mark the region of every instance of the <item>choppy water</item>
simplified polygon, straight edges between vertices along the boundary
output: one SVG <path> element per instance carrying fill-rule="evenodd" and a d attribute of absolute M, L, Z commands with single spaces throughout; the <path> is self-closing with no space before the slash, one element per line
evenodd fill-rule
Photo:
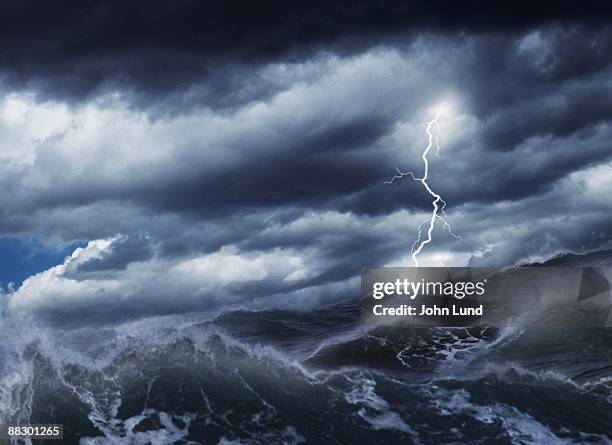
<path fill-rule="evenodd" d="M 64 423 L 65 444 L 201 444 L 353 444 L 357 443 L 410 444 L 612 443 L 612 329 L 497 328 L 453 329 L 364 328 L 359 321 L 359 301 L 349 299 L 312 312 L 272 309 L 264 311 L 231 311 L 206 321 L 203 313 L 143 320 L 116 327 L 45 328 L 10 319 L 3 320 L 0 347 L 0 420 L 12 423 Z M 565 257 L 556 260 L 579 265 L 593 259 Z M 612 264 L 609 254 L 595 264 Z"/>

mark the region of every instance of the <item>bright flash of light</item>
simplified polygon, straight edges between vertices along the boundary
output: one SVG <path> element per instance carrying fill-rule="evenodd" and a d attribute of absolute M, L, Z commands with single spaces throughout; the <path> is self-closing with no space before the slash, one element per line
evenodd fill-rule
<path fill-rule="evenodd" d="M 420 223 L 417 230 L 417 238 L 413 243 L 411 247 L 411 256 L 416 267 L 419 266 L 418 256 L 424 247 L 432 241 L 432 234 L 436 220 L 439 219 L 451 235 L 458 240 L 462 237 L 454 233 L 450 225 L 447 221 L 447 215 L 445 211 L 446 203 L 441 196 L 433 191 L 427 181 L 429 172 L 429 166 L 428 155 L 435 146 L 434 156 L 439 157 L 439 119 L 445 108 L 443 103 L 439 108 L 434 119 L 426 123 L 426 131 L 428 138 L 428 143 L 422 155 L 422 159 L 424 164 L 424 172 L 421 178 L 416 177 L 412 171 L 404 172 L 396 167 L 397 174 L 392 177 L 389 181 L 385 181 L 385 184 L 391 184 L 397 180 L 409 175 L 415 182 L 420 182 L 433 199 L 432 204 L 433 207 L 431 216 Z M 423 239 L 423 227 L 427 225 L 427 237 Z M 435 128 L 435 136 L 433 131 Z"/>

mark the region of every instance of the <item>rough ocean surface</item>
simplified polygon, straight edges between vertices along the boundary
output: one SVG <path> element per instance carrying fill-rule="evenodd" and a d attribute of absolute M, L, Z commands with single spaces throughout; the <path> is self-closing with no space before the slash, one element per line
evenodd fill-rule
<path fill-rule="evenodd" d="M 352 298 L 310 312 L 272 308 L 261 311 L 233 311 L 212 315 L 204 313 L 149 318 L 116 326 L 82 326 L 61 329 L 21 318 L 6 317 L 0 321 L 0 421 L 11 424 L 63 423 L 65 444 L 367 444 L 612 444 L 612 355 L 612 329 L 560 329 L 529 327 L 450 329 L 366 328 L 360 323 L 359 302 Z M 548 263 L 558 266 L 612 265 L 611 252 L 580 256 L 559 256 Z"/>

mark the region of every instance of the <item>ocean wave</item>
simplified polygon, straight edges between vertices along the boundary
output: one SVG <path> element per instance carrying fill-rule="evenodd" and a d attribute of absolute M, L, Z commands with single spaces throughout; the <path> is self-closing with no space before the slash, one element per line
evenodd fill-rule
<path fill-rule="evenodd" d="M 312 311 L 278 308 L 194 312 L 143 318 L 129 322 L 73 325 L 44 324 L 30 313 L 0 318 L 0 423 L 64 423 L 67 444 L 186 444 L 413 443 L 417 444 L 538 443 L 611 443 L 612 431 L 607 415 L 612 405 L 612 359 L 609 354 L 612 332 L 604 329 L 538 329 L 521 327 L 437 328 L 374 327 L 361 325 L 358 299 L 346 299 Z"/>
<path fill-rule="evenodd" d="M 578 383 L 556 374 L 529 369 L 513 363 L 496 363 L 491 359 L 525 338 L 516 332 L 448 330 L 370 332 L 322 347 L 317 354 L 350 345 L 364 349 L 366 356 L 391 347 L 388 357 L 398 363 L 392 372 L 366 359 L 354 364 L 339 353 L 335 366 L 300 359 L 291 348 L 280 348 L 250 339 L 238 338 L 214 322 L 186 323 L 178 329 L 169 327 L 166 320 L 156 320 L 149 326 L 142 322 L 95 334 L 84 350 L 72 351 L 64 345 L 60 347 L 53 341 L 69 337 L 69 332 L 57 337 L 37 338 L 4 364 L 1 386 L 5 389 L 0 398 L 5 418 L 15 421 L 58 421 L 82 444 L 155 443 L 235 443 L 250 444 L 375 442 L 380 443 L 484 443 L 488 440 L 507 440 L 516 443 L 579 443 L 584 440 L 605 444 L 610 435 L 608 424 L 598 417 L 610 403 L 601 393 L 610 380 Z M 430 370 L 416 372 L 404 363 L 411 355 L 406 349 L 408 339 L 433 352 L 435 366 Z M 587 425 L 564 421 L 559 414 L 569 410 L 563 403 L 579 397 L 592 419 Z M 527 406 L 536 396 L 554 402 L 534 412 Z M 318 335 L 300 335 L 317 351 Z"/>

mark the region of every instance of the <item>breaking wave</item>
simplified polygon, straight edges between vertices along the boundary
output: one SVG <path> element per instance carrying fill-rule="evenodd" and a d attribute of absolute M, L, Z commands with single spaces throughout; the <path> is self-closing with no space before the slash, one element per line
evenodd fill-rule
<path fill-rule="evenodd" d="M 63 423 L 66 444 L 347 444 L 358 443 L 471 444 L 484 443 L 548 444 L 611 443 L 612 429 L 608 416 L 612 406 L 612 333 L 609 329 L 437 328 L 364 327 L 360 322 L 359 301 L 350 299 L 313 311 L 280 309 L 230 311 L 215 316 L 196 314 L 150 318 L 114 326 L 84 326 L 65 329 L 37 324 L 36 318 L 4 318 L 0 323 L 0 421 L 8 424 Z"/>

